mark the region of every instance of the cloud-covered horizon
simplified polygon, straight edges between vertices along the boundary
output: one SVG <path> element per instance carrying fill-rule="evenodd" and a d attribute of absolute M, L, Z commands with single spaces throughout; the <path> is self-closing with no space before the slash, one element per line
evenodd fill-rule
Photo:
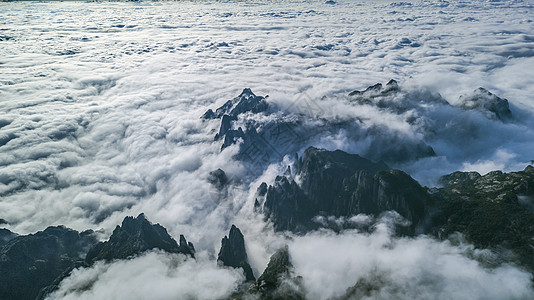
<path fill-rule="evenodd" d="M 231 158 L 239 150 L 234 145 L 220 152 L 221 143 L 212 139 L 220 126 L 218 120 L 204 121 L 199 118 L 208 108 L 216 108 L 248 87 L 285 113 L 294 113 L 292 104 L 303 99 L 323 105 L 319 117 L 332 121 L 364 118 L 363 128 L 384 129 L 384 135 L 425 141 L 433 147 L 438 156 L 395 166 L 406 171 L 426 185 L 435 184 L 437 177 L 456 170 L 475 170 L 483 173 L 496 169 L 511 171 L 523 169 L 534 157 L 530 157 L 534 144 L 534 79 L 529 72 L 534 67 L 533 6 L 531 1 L 378 1 L 337 1 L 333 6 L 320 1 L 241 2 L 45 3 L 30 2 L 0 3 L 0 170 L 0 218 L 8 220 L 7 228 L 22 235 L 60 224 L 79 230 L 96 229 L 105 240 L 125 216 L 144 212 L 151 222 L 163 224 L 175 238 L 183 234 L 212 260 L 232 222 L 244 232 L 253 269 L 260 274 L 272 253 L 287 241 L 251 211 L 257 184 L 271 181 L 291 162 L 291 158 L 267 168 L 260 178 L 252 178 L 244 164 Z M 385 112 L 370 106 L 358 107 L 347 103 L 347 93 L 395 78 L 414 107 L 403 115 Z M 435 105 L 430 100 L 438 95 L 454 106 L 461 95 L 468 94 L 480 86 L 509 101 L 515 122 L 505 123 L 492 120 L 475 111 L 465 112 L 458 108 Z M 313 146 L 344 150 L 354 153 L 365 151 L 378 134 L 366 140 L 354 140 L 355 133 L 340 132 L 333 136 L 324 134 L 313 140 Z M 227 198 L 219 199 L 207 181 L 208 174 L 219 167 L 234 179 Z M 441 255 L 448 252 L 430 242 L 414 241 L 406 247 L 429 247 Z M 504 269 L 491 276 L 473 266 L 484 281 L 507 276 Z M 139 260 L 157 265 L 169 258 L 151 254 Z M 419 118 L 420 123 L 406 123 L 410 113 Z M 95 267 L 108 274 L 115 270 L 113 266 Z M 343 235 L 331 239 L 350 242 L 352 237 Z M 315 116 L 307 115 L 307 124 L 316 124 Z M 305 248 L 308 239 L 299 240 Z"/>

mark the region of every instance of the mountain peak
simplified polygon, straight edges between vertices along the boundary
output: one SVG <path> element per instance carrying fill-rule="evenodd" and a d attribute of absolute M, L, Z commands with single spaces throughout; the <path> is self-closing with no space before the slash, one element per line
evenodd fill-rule
<path fill-rule="evenodd" d="M 247 281 L 254 281 L 255 279 L 251 268 L 248 262 L 248 259 L 245 247 L 244 237 L 239 229 L 234 225 L 232 225 L 230 230 L 229 235 L 224 237 L 221 242 L 221 248 L 218 255 L 218 262 L 225 266 L 237 268 L 243 268 Z"/>
<path fill-rule="evenodd" d="M 264 197 L 257 193 L 259 198 L 263 200 L 263 209 L 259 209 L 261 204 L 259 200 L 255 211 L 261 211 L 267 219 L 271 220 L 276 230 L 288 230 L 299 233 L 304 233 L 322 226 L 313 220 L 318 216 L 343 216 L 348 217 L 362 213 L 376 215 L 389 210 L 397 210 L 401 216 L 412 222 L 411 228 L 399 228 L 411 235 L 423 222 L 428 196 L 425 190 L 414 180 L 404 172 L 396 170 L 390 170 L 386 164 L 382 162 L 376 163 L 356 154 L 352 154 L 339 150 L 332 151 L 310 147 L 305 150 L 303 157 L 297 159 L 295 177 L 301 178 L 298 183 L 292 178 L 287 176 L 277 176 L 272 186 L 268 187 Z"/>
<path fill-rule="evenodd" d="M 488 117 L 493 119 L 497 119 L 504 122 L 512 119 L 512 113 L 510 110 L 508 100 L 501 98 L 490 92 L 486 88 L 480 87 L 469 94 L 460 96 L 459 101 L 462 108 L 470 110 L 477 110 L 482 112 Z"/>
<path fill-rule="evenodd" d="M 240 95 L 239 96 L 239 97 L 248 96 L 254 96 L 254 97 L 256 96 L 252 91 L 250 88 L 244 88 Z"/>
<path fill-rule="evenodd" d="M 87 263 L 92 263 L 98 260 L 124 259 L 151 249 L 160 249 L 172 253 L 181 253 L 194 257 L 194 248 L 192 244 L 187 242 L 182 234 L 180 237 L 180 245 L 170 236 L 165 228 L 158 224 L 153 224 L 148 221 L 145 215 L 141 213 L 135 218 L 128 216 L 124 218 L 121 226 L 117 226 L 108 241 L 104 242 L 100 242 L 92 247 L 87 254 L 86 259 Z"/>
<path fill-rule="evenodd" d="M 232 121 L 235 120 L 238 115 L 249 112 L 252 113 L 257 113 L 264 112 L 269 107 L 264 97 L 255 95 L 250 88 L 245 88 L 238 96 L 232 99 L 227 101 L 221 106 L 215 110 L 215 112 L 211 109 L 209 109 L 203 114 L 202 119 L 219 119 L 225 116 L 230 116 Z"/>

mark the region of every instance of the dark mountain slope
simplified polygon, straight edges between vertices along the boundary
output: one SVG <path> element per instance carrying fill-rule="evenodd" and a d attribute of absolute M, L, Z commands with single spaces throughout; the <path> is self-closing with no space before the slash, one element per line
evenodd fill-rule
<path fill-rule="evenodd" d="M 299 184 L 290 176 L 278 176 L 273 185 L 268 187 L 266 192 L 259 191 L 266 186 L 261 185 L 257 195 L 265 195 L 259 198 L 257 206 L 262 206 L 262 213 L 274 223 L 275 229 L 280 230 L 289 230 L 302 233 L 320 227 L 313 218 L 321 215 L 325 216 L 348 217 L 360 214 L 378 215 L 389 210 L 394 210 L 412 223 L 403 233 L 412 234 L 424 231 L 425 218 L 433 208 L 433 200 L 426 190 L 408 175 L 402 171 L 389 169 L 383 162 L 376 163 L 356 155 L 346 153 L 342 151 L 328 151 L 311 147 L 305 151 L 303 158 L 297 159 L 295 177 L 299 177 Z"/>

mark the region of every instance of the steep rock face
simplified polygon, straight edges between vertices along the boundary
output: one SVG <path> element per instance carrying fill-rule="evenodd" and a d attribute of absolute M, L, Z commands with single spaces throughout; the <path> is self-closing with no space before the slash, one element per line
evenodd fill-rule
<path fill-rule="evenodd" d="M 407 174 L 398 170 L 387 170 L 378 172 L 371 176 L 366 171 L 359 171 L 348 180 L 345 189 L 350 192 L 345 195 L 350 197 L 350 201 L 338 207 L 338 212 L 347 211 L 376 215 L 386 211 L 393 210 L 397 212 L 412 223 L 410 228 L 415 232 L 418 228 L 422 233 L 425 219 L 427 215 L 428 206 L 431 202 L 430 198 L 426 190 Z"/>
<path fill-rule="evenodd" d="M 302 181 L 301 187 L 306 194 L 314 198 L 313 205 L 321 205 L 320 210 L 330 205 L 330 203 L 321 201 L 326 198 L 330 198 L 332 191 L 339 191 L 345 183 L 343 181 L 359 171 L 365 171 L 366 173 L 373 174 L 379 171 L 390 169 L 387 165 L 382 162 L 376 163 L 361 157 L 355 154 L 349 154 L 340 150 L 330 151 L 309 147 L 304 153 L 303 158 L 297 161 L 296 170 Z"/>
<path fill-rule="evenodd" d="M 268 187 L 263 201 L 263 214 L 272 221 L 276 230 L 290 230 L 296 232 L 305 232 L 316 228 L 320 225 L 313 221 L 314 217 L 320 215 L 340 217 L 348 217 L 362 213 L 376 215 L 389 210 L 394 210 L 411 222 L 410 229 L 404 233 L 414 233 L 418 230 L 422 230 L 429 206 L 432 202 L 426 190 L 408 175 L 398 170 L 390 170 L 383 162 L 375 163 L 357 155 L 349 154 L 339 150 L 328 151 L 311 147 L 305 151 L 303 158 L 297 160 L 295 177 L 300 178 L 300 185 L 290 176 L 278 176 L 273 185 Z"/>
<path fill-rule="evenodd" d="M 277 286 L 281 276 L 289 276 L 292 265 L 290 261 L 289 254 L 287 245 L 284 248 L 280 249 L 272 255 L 268 264 L 266 268 L 262 274 L 258 279 L 257 284 L 260 288 L 271 289 L 275 288 Z"/>
<path fill-rule="evenodd" d="M 105 242 L 100 242 L 92 247 L 87 254 L 86 259 L 87 264 L 99 260 L 125 259 L 129 257 L 151 249 L 160 249 L 170 253 L 182 253 L 188 255 L 194 256 L 195 251 L 192 243 L 188 243 L 183 235 L 180 235 L 180 245 L 168 234 L 166 229 L 158 224 L 152 224 L 145 218 L 144 214 L 140 214 L 137 218 L 126 217 L 123 221 L 121 226 L 117 226 L 113 232 L 109 240 Z"/>
<path fill-rule="evenodd" d="M 287 246 L 280 249 L 272 255 L 266 268 L 258 280 L 251 284 L 247 283 L 239 287 L 238 291 L 232 294 L 228 299 L 237 300 L 253 299 L 278 300 L 300 300 L 305 299 L 305 294 L 301 276 L 295 276 L 288 248 Z"/>
<path fill-rule="evenodd" d="M 293 276 L 292 272 L 293 266 L 291 263 L 288 248 L 286 245 L 285 247 L 277 251 L 271 257 L 267 267 L 257 281 L 252 291 L 259 293 L 261 299 L 290 299 L 295 300 L 304 299 L 304 294 L 300 277 Z"/>
<path fill-rule="evenodd" d="M 308 198 L 298 184 L 293 179 L 282 176 L 277 176 L 273 185 L 268 187 L 262 209 L 264 216 L 273 222 L 275 230 L 281 231 L 286 230 L 290 230 L 298 232 L 302 232 L 316 227 L 312 220 L 314 214 L 319 212 L 309 203 Z M 261 206 L 258 202 L 257 206 Z"/>
<path fill-rule="evenodd" d="M 222 240 L 221 244 L 221 248 L 218 255 L 218 262 L 225 266 L 236 268 L 242 268 L 244 272 L 247 281 L 255 281 L 255 277 L 249 264 L 245 246 L 244 238 L 240 230 L 233 224 L 227 237 L 226 235 Z"/>
<path fill-rule="evenodd" d="M 459 100 L 461 108 L 467 109 L 471 109 L 478 110 L 484 113 L 491 118 L 495 118 L 502 121 L 507 121 L 512 119 L 512 113 L 509 108 L 508 100 L 499 97 L 493 94 L 484 88 L 480 87 L 471 93 L 471 94 L 460 96 Z"/>
<path fill-rule="evenodd" d="M 456 172 L 443 177 L 440 182 L 445 186 L 439 190 L 439 195 L 443 198 L 441 210 L 443 215 L 441 228 L 439 232 L 440 237 L 445 238 L 450 234 L 457 232 L 463 233 L 468 240 L 476 246 L 482 248 L 505 248 L 513 250 L 519 257 L 511 259 L 534 270 L 534 214 L 532 210 L 534 203 L 534 167 L 530 166 L 519 172 L 504 173 L 500 171 L 493 171 L 483 176 L 474 172 Z"/>
<path fill-rule="evenodd" d="M 201 117 L 204 119 L 221 119 L 219 131 L 215 136 L 215 140 L 222 140 L 221 150 L 226 148 L 241 141 L 239 153 L 236 158 L 245 162 L 259 166 L 279 159 L 285 154 L 287 149 L 294 151 L 296 146 L 290 143 L 297 143 L 300 138 L 300 134 L 296 132 L 297 126 L 291 121 L 276 119 L 269 120 L 262 124 L 250 116 L 254 114 L 267 115 L 267 111 L 270 107 L 264 97 L 255 95 L 249 88 L 245 88 L 238 97 L 228 101 L 214 112 L 210 109 Z"/>
<path fill-rule="evenodd" d="M 43 231 L 24 236 L 19 236 L 8 241 L 0 250 L 0 299 L 35 299 L 41 289 L 49 285 L 66 270 L 69 270 L 76 266 L 83 264 L 83 257 L 89 248 L 96 240 L 92 231 L 80 232 L 60 226 L 49 227 Z"/>

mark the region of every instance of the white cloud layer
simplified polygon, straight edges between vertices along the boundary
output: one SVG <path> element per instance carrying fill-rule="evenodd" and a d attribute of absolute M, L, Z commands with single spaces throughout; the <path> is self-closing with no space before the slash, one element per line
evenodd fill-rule
<path fill-rule="evenodd" d="M 220 124 L 198 119 L 208 107 L 213 108 L 238 95 L 243 88 L 250 87 L 258 95 L 269 95 L 268 101 L 285 108 L 303 97 L 317 103 L 324 96 L 328 108 L 319 115 L 332 120 L 346 119 L 353 114 L 366 118 L 366 126 L 380 125 L 405 138 L 424 139 L 436 150 L 438 156 L 399 166 L 426 184 L 433 184 L 438 176 L 457 170 L 520 170 L 531 160 L 534 147 L 534 77 L 529 74 L 534 66 L 533 1 L 359 1 L 337 1 L 333 6 L 320 1 L 190 2 L 168 3 L 40 3 L 34 2 L 0 3 L 0 209 L 0 216 L 11 230 L 23 234 L 41 230 L 50 225 L 62 224 L 79 230 L 100 229 L 104 239 L 125 216 L 144 212 L 151 221 L 163 224 L 175 238 L 182 234 L 213 259 L 232 222 L 244 231 L 252 267 L 260 274 L 274 250 L 287 241 L 251 212 L 254 192 L 261 179 L 242 178 L 248 170 L 232 159 L 236 146 L 220 152 L 220 143 L 212 140 Z M 439 93 L 449 102 L 455 105 L 459 96 L 481 86 L 510 101 L 516 121 L 505 125 L 475 112 L 458 114 L 454 108 L 444 109 L 420 108 L 402 115 L 386 114 L 371 107 L 352 107 L 341 101 L 348 92 L 395 78 L 408 93 L 425 97 Z M 425 240 L 399 241 L 397 249 L 411 249 L 424 260 L 425 248 L 446 260 L 451 254 L 454 262 L 463 261 L 453 248 Z M 367 149 L 373 138 L 355 142 L 347 132 L 317 138 L 314 145 L 357 152 Z M 235 179 L 228 199 L 218 199 L 206 180 L 209 172 L 220 167 Z M 115 276 L 115 271 L 149 263 L 159 267 L 172 258 L 151 254 L 132 261 L 94 267 L 92 271 Z M 507 267 L 491 273 L 468 263 L 474 280 L 507 281 L 509 273 L 523 280 L 525 275 Z M 356 246 L 363 237 L 346 235 L 325 238 Z M 267 169 L 262 180 L 272 179 L 288 162 Z M 411 125 L 404 120 L 412 112 L 425 121 Z M 308 239 L 297 240 L 291 251 L 305 250 Z M 163 275 L 154 267 L 163 281 L 181 280 L 181 275 Z M 234 286 L 235 280 L 222 281 L 221 292 Z M 344 291 L 346 285 L 331 287 L 332 295 Z M 224 271 L 202 267 L 210 276 Z M 69 284 L 88 275 L 80 271 Z M 442 278 L 454 280 L 449 273 L 437 273 Z M 407 271 L 422 271 L 413 265 L 406 265 Z M 310 294 L 319 298 L 323 295 L 311 289 Z M 307 269 L 299 261 L 298 268 Z M 390 252 L 377 250 L 378 255 Z M 379 255 L 374 259 L 385 262 Z"/>
<path fill-rule="evenodd" d="M 491 270 L 484 268 L 475 260 L 465 256 L 477 257 L 485 254 L 474 250 L 469 245 L 452 246 L 449 242 L 438 242 L 426 237 L 419 237 L 415 239 L 403 238 L 392 238 L 385 225 L 381 224 L 374 233 L 368 235 L 349 230 L 338 235 L 331 232 L 316 232 L 295 240 L 289 247 L 297 275 L 302 275 L 309 299 L 325 299 L 342 296 L 359 281 L 379 287 L 362 299 L 468 299 L 526 299 L 534 296 L 530 286 L 531 275 L 512 266 L 504 265 Z"/>
<path fill-rule="evenodd" d="M 51 294 L 48 299 L 171 299 L 221 299 L 230 295 L 244 279 L 244 276 L 234 269 L 228 269 L 218 268 L 213 262 L 201 258 L 195 261 L 180 254 L 174 255 L 163 253 L 152 252 L 130 260 L 126 260 L 108 264 L 101 262 L 96 263 L 93 267 L 86 269 L 77 269 L 66 279 L 61 284 L 58 290 Z"/>

